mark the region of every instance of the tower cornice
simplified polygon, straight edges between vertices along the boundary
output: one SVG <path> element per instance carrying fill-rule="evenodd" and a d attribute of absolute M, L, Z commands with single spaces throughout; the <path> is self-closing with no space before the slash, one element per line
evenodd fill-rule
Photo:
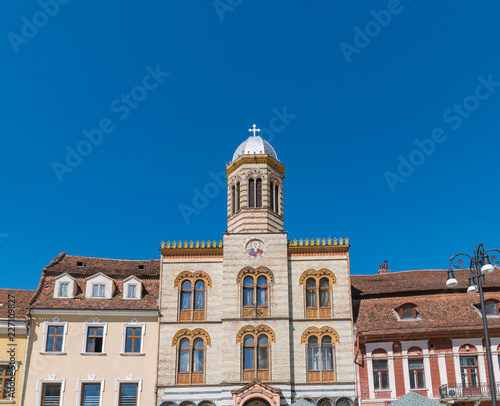
<path fill-rule="evenodd" d="M 275 170 L 279 173 L 284 177 L 285 170 L 283 164 L 275 159 L 269 155 L 265 154 L 260 154 L 258 155 L 249 155 L 241 156 L 235 161 L 228 165 L 226 169 L 226 173 L 228 177 L 238 168 L 245 164 L 259 164 L 261 163 L 266 164 Z"/>

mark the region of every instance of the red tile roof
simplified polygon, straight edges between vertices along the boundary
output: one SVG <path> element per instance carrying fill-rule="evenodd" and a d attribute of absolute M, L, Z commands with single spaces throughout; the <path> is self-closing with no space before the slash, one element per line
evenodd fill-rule
<path fill-rule="evenodd" d="M 63 252 L 51 262 L 44 270 L 39 286 L 30 306 L 34 309 L 53 309 L 126 310 L 158 310 L 160 260 L 146 260 L 142 261 L 132 260 L 119 260 L 65 255 Z M 112 278 L 115 285 L 115 291 L 112 299 L 105 299 L 85 298 L 86 284 L 86 278 L 97 273 L 102 273 Z M 56 277 L 65 273 L 75 278 L 78 287 L 75 298 L 53 298 Z M 123 280 L 133 275 L 142 280 L 143 284 L 142 298 L 138 300 L 131 300 L 123 299 Z M 146 269 L 139 269 L 139 265 L 143 265 Z M 84 266 L 77 264 L 82 262 Z"/>
<path fill-rule="evenodd" d="M 14 299 L 14 302 L 11 301 L 10 304 L 15 304 L 14 311 L 15 319 L 19 320 L 24 319 L 27 314 L 28 310 L 28 305 L 30 300 L 36 291 L 32 290 L 4 289 L 0 289 L 0 318 L 5 319 L 9 317 L 9 299 Z"/>
<path fill-rule="evenodd" d="M 482 329 L 482 318 L 478 310 L 479 302 L 479 294 L 467 294 L 469 271 L 456 271 L 455 276 L 459 283 L 456 289 L 446 289 L 445 284 L 448 273 L 444 270 L 425 270 L 421 271 L 409 271 L 377 275 L 351 276 L 353 295 L 353 315 L 357 334 L 364 336 L 403 335 L 440 333 L 466 330 L 469 332 Z M 500 299 L 500 272 L 494 272 L 486 276 L 485 291 L 485 299 Z M 406 303 L 416 304 L 418 316 L 417 320 L 402 321 L 398 319 L 395 309 Z M 500 317 L 488 317 L 488 327 L 500 329 Z"/>
<path fill-rule="evenodd" d="M 450 293 L 450 289 L 446 288 L 447 270 L 439 269 L 435 270 L 419 270 L 398 272 L 372 275 L 351 275 L 352 293 L 353 297 L 372 297 L 402 294 L 434 293 L 442 291 Z M 458 286 L 452 290 L 459 292 L 465 291 L 469 285 L 469 270 L 455 270 L 454 275 L 458 282 Z M 500 272 L 496 271 L 485 276 L 485 290 L 500 288 Z"/>

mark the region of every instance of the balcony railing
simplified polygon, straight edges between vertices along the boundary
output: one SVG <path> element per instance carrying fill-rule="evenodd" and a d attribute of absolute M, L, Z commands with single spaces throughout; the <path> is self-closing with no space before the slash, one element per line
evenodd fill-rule
<path fill-rule="evenodd" d="M 471 385 L 465 385 L 459 384 L 457 385 L 445 385 L 441 386 L 439 390 L 441 399 L 449 399 L 472 398 L 491 398 L 490 392 L 490 388 L 489 384 L 480 384 L 474 387 Z M 500 393 L 500 382 L 496 382 L 496 390 L 497 394 Z"/>

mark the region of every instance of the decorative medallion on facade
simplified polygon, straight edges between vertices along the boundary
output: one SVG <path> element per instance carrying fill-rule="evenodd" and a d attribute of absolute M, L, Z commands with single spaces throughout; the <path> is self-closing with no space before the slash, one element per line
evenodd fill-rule
<path fill-rule="evenodd" d="M 178 346 L 180 342 L 183 338 L 188 338 L 191 342 L 195 338 L 202 338 L 205 345 L 211 345 L 211 340 L 209 334 L 204 330 L 200 328 L 197 328 L 193 330 L 183 329 L 177 332 L 174 336 L 172 342 L 172 346 Z"/>
<path fill-rule="evenodd" d="M 256 340 L 260 334 L 267 334 L 269 342 L 275 342 L 275 333 L 271 328 L 266 325 L 252 326 L 248 325 L 241 328 L 237 334 L 236 339 L 236 343 L 243 343 L 243 338 L 247 335 L 253 335 Z"/>
<path fill-rule="evenodd" d="M 249 275 L 257 276 L 258 275 L 266 275 L 268 278 L 268 283 L 270 284 L 274 284 L 274 276 L 273 274 L 268 268 L 264 267 L 252 268 L 254 267 L 245 267 L 238 273 L 237 278 L 237 282 L 238 284 L 243 283 L 244 278 Z"/>
<path fill-rule="evenodd" d="M 336 280 L 335 276 L 332 271 L 324 268 L 319 270 L 310 269 L 303 272 L 299 280 L 299 285 L 304 285 L 306 284 L 306 280 L 311 277 L 316 278 L 317 282 L 320 279 L 325 277 L 328 278 L 330 285 L 335 284 L 336 284 Z"/>
<path fill-rule="evenodd" d="M 182 271 L 176 278 L 174 282 L 174 286 L 180 288 L 182 283 L 186 280 L 190 280 L 193 285 L 197 280 L 203 280 L 208 288 L 212 286 L 211 277 L 206 273 L 202 271 L 197 271 L 193 272 L 189 271 Z"/>
<path fill-rule="evenodd" d="M 261 241 L 257 240 L 252 240 L 247 244 L 246 248 L 247 252 L 250 256 L 255 257 L 262 255 L 264 247 L 263 243 Z"/>
<path fill-rule="evenodd" d="M 306 329 L 302 335 L 301 340 L 301 344 L 307 343 L 309 336 L 316 336 L 320 341 L 323 336 L 330 336 L 333 343 L 339 342 L 339 337 L 337 332 L 333 328 L 325 326 L 326 327 L 318 328 L 313 326 Z"/>

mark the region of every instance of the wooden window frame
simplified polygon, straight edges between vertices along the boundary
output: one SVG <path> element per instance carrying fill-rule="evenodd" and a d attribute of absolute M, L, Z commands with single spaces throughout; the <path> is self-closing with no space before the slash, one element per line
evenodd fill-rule
<path fill-rule="evenodd" d="M 411 303 L 405 303 L 398 308 L 398 315 L 400 320 L 409 321 L 413 320 L 417 320 L 417 307 L 415 304 Z M 413 311 L 413 317 L 411 318 L 404 318 L 403 313 L 404 315 L 404 309 L 411 307 Z"/>
<path fill-rule="evenodd" d="M 207 282 L 202 279 L 185 279 L 180 282 L 179 307 L 179 321 L 206 321 L 207 288 Z M 196 292 L 203 292 L 203 309 L 195 309 Z M 183 295 L 186 292 L 190 292 L 191 295 L 190 306 L 188 309 L 182 309 Z M 181 288 L 186 281 L 191 283 L 191 290 Z M 196 285 L 198 282 L 202 282 L 204 286 L 203 289 L 196 289 Z"/>
<path fill-rule="evenodd" d="M 271 349 L 269 336 L 266 334 L 259 334 L 257 337 L 253 334 L 247 334 L 243 337 L 242 346 L 242 368 L 243 382 L 249 382 L 256 378 L 262 381 L 270 381 L 270 373 L 271 367 L 270 363 L 271 359 L 270 353 Z M 250 348 L 253 350 L 253 368 L 245 368 L 245 349 Z M 266 348 L 266 362 L 267 368 L 259 368 L 260 352 L 260 348 Z M 246 345 L 244 340 L 248 337 L 252 337 L 253 341 L 253 345 Z M 268 340 L 266 345 L 259 345 L 259 338 L 264 337 Z"/>
<path fill-rule="evenodd" d="M 408 369 L 409 373 L 410 389 L 415 390 L 417 390 L 426 389 L 426 385 L 425 380 L 426 382 L 425 372 L 424 361 L 423 357 L 419 356 L 413 356 L 408 358 Z M 420 368 L 414 368 L 410 367 L 410 361 L 417 361 L 415 360 L 422 361 L 422 367 Z M 423 387 L 419 387 L 418 382 L 418 371 L 422 371 L 423 378 L 424 380 Z M 411 378 L 412 372 L 414 375 L 414 382 L 416 387 L 414 388 L 411 387 Z"/>
<path fill-rule="evenodd" d="M 311 276 L 306 279 L 305 284 L 305 311 L 307 319 L 328 319 L 332 318 L 332 299 L 331 288 L 332 286 L 329 279 L 325 277 L 318 277 Z M 328 302 L 329 306 L 325 307 L 321 305 L 321 291 L 328 291 Z M 308 301 L 308 292 L 314 290 L 315 306 L 309 306 Z M 328 286 L 326 287 L 320 287 L 321 281 L 326 279 Z M 314 281 L 315 286 L 307 286 L 307 282 L 310 280 Z"/>
<path fill-rule="evenodd" d="M 0 395 L 0 400 L 12 400 L 13 398 L 10 383 L 15 375 L 14 371 L 11 376 L 7 374 L 8 370 L 15 371 L 16 367 L 14 365 L 4 364 L 0 364 L 1 367 L 3 367 L 3 371 L 1 375 L 0 376 L 0 388 L 1 392 Z M 9 395 L 8 397 L 4 397 L 4 391 L 8 390 Z M 14 387 L 14 392 L 15 390 L 15 385 Z M 14 382 L 15 384 L 15 379 Z"/>
<path fill-rule="evenodd" d="M 119 382 L 118 391 L 118 406 L 123 406 L 122 403 L 122 392 L 121 390 L 123 385 L 136 385 L 136 401 L 135 406 L 139 405 L 138 404 L 139 398 L 139 382 L 125 382 L 121 381 L 123 382 Z"/>
<path fill-rule="evenodd" d="M 270 283 L 268 275 L 264 274 L 258 274 L 256 275 L 249 275 L 245 276 L 242 280 L 242 287 L 243 291 L 242 298 L 242 313 L 243 318 L 248 318 L 269 317 L 269 312 L 270 294 L 269 285 Z M 266 290 L 266 305 L 258 305 L 258 298 L 259 290 Z M 248 290 L 252 290 L 253 294 L 253 305 L 245 305 L 245 292 Z M 264 277 L 266 281 L 265 289 L 258 286 L 265 286 L 263 285 L 258 285 L 258 281 L 260 277 Z M 253 285 L 246 287 L 245 284 L 245 280 L 248 278 L 253 280 Z M 255 314 L 255 310 L 257 311 L 257 315 Z"/>
<path fill-rule="evenodd" d="M 85 353 L 104 353 L 104 337 L 105 335 L 104 330 L 105 330 L 104 326 L 87 326 L 86 343 Z M 96 347 L 97 339 L 101 338 L 101 351 L 95 351 Z M 94 339 L 93 348 L 91 351 L 90 348 L 92 345 L 89 341 L 92 339 Z M 102 328 L 102 334 L 98 336 L 98 330 Z M 94 334 L 91 334 L 91 329 L 95 329 Z"/>
<path fill-rule="evenodd" d="M 389 390 L 390 388 L 389 375 L 388 362 L 388 358 L 373 358 L 372 364 L 373 378 L 374 391 L 380 391 Z M 378 361 L 381 362 L 385 362 L 385 369 L 375 369 L 374 363 Z M 384 371 L 387 375 L 387 388 L 383 387 L 382 373 L 384 373 Z M 379 388 L 376 388 L 375 385 L 376 380 L 375 379 L 375 373 L 379 374 L 378 375 L 378 380 Z"/>
<path fill-rule="evenodd" d="M 103 382 L 101 381 L 94 382 L 88 381 L 84 381 L 86 382 L 81 382 L 80 404 L 81 405 L 83 405 L 84 396 L 85 392 L 85 387 L 88 386 L 99 386 L 99 401 L 98 405 L 102 405 L 102 400 Z"/>
<path fill-rule="evenodd" d="M 177 351 L 178 355 L 177 368 L 176 367 L 177 375 L 177 385 L 196 385 L 205 383 L 206 346 L 204 340 L 201 336 L 196 336 L 189 338 L 185 337 L 179 340 Z M 195 350 L 199 351 L 200 349 L 203 353 L 202 360 L 202 371 L 194 371 L 194 354 Z M 181 355 L 181 351 L 187 352 L 189 353 L 188 366 L 189 371 L 180 371 Z M 181 349 L 180 345 L 183 340 L 187 340 L 189 343 L 189 348 Z M 195 347 L 194 345 L 197 338 L 203 343 L 203 347 Z"/>
<path fill-rule="evenodd" d="M 40 406 L 44 406 L 45 396 L 45 387 L 48 385 L 58 385 L 60 390 L 59 393 L 59 401 L 57 405 L 58 406 L 62 405 L 65 383 L 65 379 L 52 380 L 42 379 L 38 379 L 37 388 L 37 401 L 36 405 Z"/>
<path fill-rule="evenodd" d="M 141 353 L 142 351 L 142 346 L 143 334 L 142 327 L 140 326 L 128 326 L 126 327 L 125 328 L 125 345 L 124 352 L 127 353 Z M 129 337 L 132 341 L 132 346 L 131 351 L 127 351 L 127 343 L 129 339 Z M 139 347 L 138 351 L 135 351 L 136 341 L 137 338 L 139 338 Z M 139 330 L 140 332 L 139 336 L 135 335 L 136 330 Z M 129 329 L 132 330 L 132 335 L 129 335 Z"/>
<path fill-rule="evenodd" d="M 65 326 L 64 325 L 52 324 L 48 324 L 47 326 L 47 330 L 45 344 L 45 352 L 52 353 L 60 353 L 64 351 Z M 61 351 L 56 351 L 57 345 L 57 339 L 61 337 Z M 50 337 L 54 338 L 53 344 L 51 349 L 48 348 L 48 342 Z M 50 328 L 52 328 L 53 326 L 55 330 L 54 334 L 50 334 Z M 62 333 L 60 335 L 59 332 L 60 329 L 62 329 Z"/>
<path fill-rule="evenodd" d="M 336 361 L 335 363 L 336 354 L 334 342 L 334 338 L 327 334 L 320 337 L 316 335 L 312 335 L 308 337 L 306 344 L 306 356 L 307 374 L 308 382 L 317 382 L 330 383 L 335 382 Z M 309 348 L 315 348 L 308 342 L 313 337 L 317 339 L 318 342 L 316 347 L 319 355 L 319 370 L 309 370 Z M 332 360 L 332 369 L 326 369 L 323 363 L 323 348 L 327 348 L 331 348 Z M 329 344 L 325 344 L 323 341 L 326 337 L 330 338 L 331 342 Z"/>

